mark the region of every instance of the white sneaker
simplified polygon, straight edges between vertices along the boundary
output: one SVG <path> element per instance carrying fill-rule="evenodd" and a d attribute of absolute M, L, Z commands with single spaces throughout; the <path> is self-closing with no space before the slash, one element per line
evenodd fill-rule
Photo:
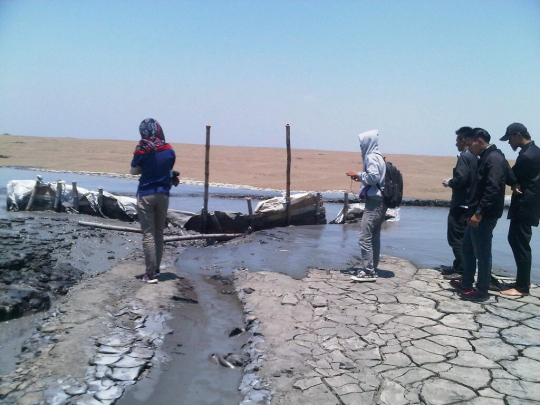
<path fill-rule="evenodd" d="M 367 271 L 361 270 L 357 271 L 356 275 L 351 276 L 351 279 L 355 281 L 362 282 L 374 282 L 378 279 L 376 274 L 369 274 L 365 272 Z"/>
<path fill-rule="evenodd" d="M 155 276 L 151 277 L 150 277 L 147 275 L 149 274 L 146 274 L 142 277 L 142 281 L 150 284 L 154 284 L 158 283 L 157 277 L 156 279 Z"/>

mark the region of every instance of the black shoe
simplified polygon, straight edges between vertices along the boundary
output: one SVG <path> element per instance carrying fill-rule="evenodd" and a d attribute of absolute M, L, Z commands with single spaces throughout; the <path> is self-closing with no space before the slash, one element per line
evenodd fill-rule
<path fill-rule="evenodd" d="M 496 291 L 498 292 L 502 290 L 498 280 L 493 277 L 491 277 L 490 283 L 488 289 L 488 290 L 492 291 Z"/>
<path fill-rule="evenodd" d="M 448 266 L 442 265 L 440 266 L 441 272 L 441 274 L 444 275 L 453 274 L 455 272 L 453 266 Z"/>
<path fill-rule="evenodd" d="M 489 300 L 489 294 L 487 293 L 482 293 L 475 288 L 473 288 L 467 291 L 463 291 L 460 295 L 460 298 L 464 300 L 475 301 L 484 301 Z"/>

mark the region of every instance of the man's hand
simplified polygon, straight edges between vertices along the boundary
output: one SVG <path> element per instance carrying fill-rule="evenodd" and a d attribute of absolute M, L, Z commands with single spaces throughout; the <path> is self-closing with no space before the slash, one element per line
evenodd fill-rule
<path fill-rule="evenodd" d="M 516 183 L 516 184 L 512 186 L 512 190 L 513 194 L 521 195 L 522 193 L 520 184 Z"/>
<path fill-rule="evenodd" d="M 444 179 L 442 180 L 442 184 L 444 187 L 448 187 L 448 186 L 447 182 L 451 179 Z"/>
<path fill-rule="evenodd" d="M 475 213 L 469 220 L 469 225 L 474 228 L 477 228 L 481 220 L 483 215 Z"/>
<path fill-rule="evenodd" d="M 351 170 L 347 172 L 346 175 L 352 178 L 352 180 L 356 181 L 357 183 L 359 180 L 359 179 L 357 175 L 357 172 Z"/>

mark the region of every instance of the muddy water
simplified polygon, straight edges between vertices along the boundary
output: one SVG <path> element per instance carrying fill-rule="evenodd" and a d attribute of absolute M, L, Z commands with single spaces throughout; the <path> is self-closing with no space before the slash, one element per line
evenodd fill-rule
<path fill-rule="evenodd" d="M 277 242 L 268 247 L 258 246 L 257 255 L 263 254 L 263 257 L 243 259 L 267 270 L 285 271 L 281 268 L 275 269 L 270 268 L 274 256 L 264 254 L 269 251 L 278 259 L 282 259 L 291 264 L 286 271 L 297 278 L 305 272 L 306 265 L 319 265 L 325 267 L 343 267 L 358 251 L 357 241 L 358 224 L 344 225 L 331 225 L 287 228 L 287 232 L 293 238 L 288 242 L 293 249 L 280 249 Z M 453 259 L 451 251 L 446 242 L 446 220 L 448 212 L 447 208 L 413 207 L 401 207 L 401 218 L 399 222 L 385 224 L 382 234 L 381 252 L 409 260 L 421 267 L 434 267 L 443 264 L 450 265 Z M 5 199 L 7 181 L 11 179 L 34 179 L 38 173 L 43 176 L 44 181 L 54 181 L 60 178 L 68 182 L 77 181 L 79 186 L 88 189 L 96 189 L 101 186 L 108 192 L 133 196 L 136 189 L 137 181 L 118 178 L 32 171 L 7 168 L 0 168 L 0 199 Z M 279 195 L 279 192 L 210 187 L 209 210 L 247 212 L 246 202 L 238 197 L 247 194 L 264 198 Z M 493 240 L 493 268 L 495 273 L 505 275 L 515 275 L 515 263 L 507 239 L 509 222 L 504 213 L 495 229 Z M 175 209 L 197 212 L 201 209 L 203 202 L 203 186 L 182 185 L 172 190 L 170 208 Z M 540 231 L 533 227 L 533 237 L 531 243 L 533 250 L 532 281 L 536 283 L 540 282 L 540 256 L 534 248 L 540 246 Z M 326 203 L 327 221 L 334 219 L 341 208 L 338 204 Z M 308 245 L 317 247 L 317 251 L 326 252 L 315 256 L 303 257 Z M 5 205 L 0 203 L 0 217 L 6 217 Z M 337 196 L 324 194 L 324 198 Z M 276 264 L 281 264 L 280 260 L 276 260 Z"/>

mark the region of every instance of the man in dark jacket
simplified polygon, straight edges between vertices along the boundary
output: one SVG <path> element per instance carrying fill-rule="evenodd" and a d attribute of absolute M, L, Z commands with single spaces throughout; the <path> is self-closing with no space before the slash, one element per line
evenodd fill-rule
<path fill-rule="evenodd" d="M 520 297 L 529 294 L 532 257 L 530 243 L 532 236 L 532 226 L 538 227 L 540 218 L 540 149 L 531 139 L 526 127 L 519 123 L 513 123 L 507 127 L 506 134 L 499 140 L 508 142 L 514 151 L 521 148 L 515 164 L 512 169 L 515 179 L 515 184 L 511 184 L 513 192 L 508 217 L 510 224 L 508 235 L 508 240 L 514 256 L 517 268 L 517 274 L 515 287 L 502 292 L 503 295 Z"/>
<path fill-rule="evenodd" d="M 461 127 L 456 132 L 456 147 L 460 153 L 455 167 L 453 170 L 453 177 L 442 181 L 443 187 L 451 187 L 452 193 L 447 223 L 447 241 L 453 252 L 454 256 L 453 266 L 449 267 L 444 266 L 441 272 L 445 279 L 459 279 L 463 270 L 462 242 L 469 217 L 469 209 L 474 199 L 476 186 L 477 174 L 477 158 L 467 150 L 465 135 L 473 129 L 469 127 Z"/>
<path fill-rule="evenodd" d="M 460 298 L 477 301 L 489 299 L 488 290 L 491 278 L 492 258 L 492 242 L 493 232 L 498 220 L 502 215 L 504 207 L 505 187 L 508 164 L 502 152 L 494 145 L 489 143 L 491 139 L 490 134 L 482 128 L 476 128 L 466 135 L 467 145 L 471 153 L 478 157 L 478 170 L 477 185 L 474 200 L 471 205 L 473 215 L 469 218 L 462 245 L 463 261 L 463 273 L 462 280 L 451 280 L 450 284 L 455 288 L 461 291 Z M 478 275 L 475 289 L 473 285 L 477 260 L 478 262 Z"/>

